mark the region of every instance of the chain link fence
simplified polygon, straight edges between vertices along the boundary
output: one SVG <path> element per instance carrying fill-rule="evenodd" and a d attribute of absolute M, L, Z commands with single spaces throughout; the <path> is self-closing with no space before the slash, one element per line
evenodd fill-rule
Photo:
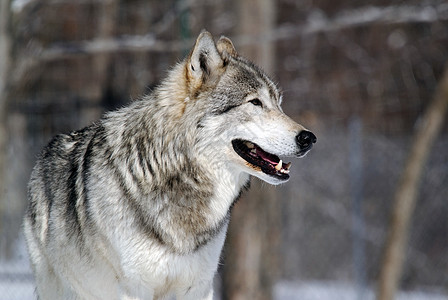
<path fill-rule="evenodd" d="M 34 299 L 34 285 L 23 238 L 19 233 L 21 220 L 26 203 L 26 183 L 37 153 L 53 134 L 80 128 L 98 118 L 102 112 L 122 105 L 148 91 L 157 84 L 169 68 L 193 43 L 192 38 L 204 27 L 216 35 L 227 34 L 238 45 L 256 44 L 261 39 L 275 43 L 276 53 L 273 63 L 274 75 L 284 93 L 284 111 L 295 120 L 313 130 L 319 140 L 305 159 L 293 160 L 290 181 L 277 189 L 282 208 L 282 222 L 280 279 L 274 291 L 275 299 L 373 299 L 394 195 L 420 116 L 429 103 L 448 57 L 448 5 L 443 1 L 383 1 L 379 4 L 369 4 L 364 1 L 276 1 L 276 27 L 261 36 L 248 36 L 239 33 L 238 19 L 241 15 L 236 0 L 225 2 L 210 0 L 184 1 L 124 1 L 10 0 L 11 65 L 15 67 L 9 77 L 3 115 L 8 117 L 3 124 L 8 132 L 7 157 L 1 188 L 0 215 L 0 299 Z M 446 125 L 432 149 L 420 185 L 418 200 L 413 217 L 399 299 L 447 299 L 448 295 L 448 217 L 448 133 Z"/>

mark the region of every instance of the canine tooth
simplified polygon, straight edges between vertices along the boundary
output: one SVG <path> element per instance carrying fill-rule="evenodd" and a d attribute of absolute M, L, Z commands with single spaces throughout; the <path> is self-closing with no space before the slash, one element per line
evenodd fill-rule
<path fill-rule="evenodd" d="M 286 164 L 285 165 L 284 169 L 287 170 L 289 170 L 292 164 L 293 163 L 289 162 Z"/>
<path fill-rule="evenodd" d="M 282 160 L 279 161 L 279 162 L 275 167 L 276 170 L 279 171 L 282 169 Z"/>
<path fill-rule="evenodd" d="M 253 148 L 250 152 L 254 153 L 255 155 L 257 153 L 256 148 Z"/>
<path fill-rule="evenodd" d="M 255 147 L 254 144 L 250 143 L 251 142 L 246 142 L 246 146 L 251 149 L 253 149 Z"/>

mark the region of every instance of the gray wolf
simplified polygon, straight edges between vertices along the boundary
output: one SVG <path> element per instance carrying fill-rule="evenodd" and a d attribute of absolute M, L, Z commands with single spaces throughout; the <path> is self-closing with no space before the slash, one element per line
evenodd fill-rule
<path fill-rule="evenodd" d="M 283 98 L 277 87 L 261 69 L 239 55 L 228 38 L 222 37 L 215 43 L 210 33 L 204 31 L 199 36 L 190 54 L 172 69 L 162 83 L 148 95 L 124 108 L 105 114 L 103 118 L 86 128 L 67 134 L 56 135 L 43 150 L 33 170 L 29 184 L 29 205 L 24 221 L 24 231 L 40 299 L 160 299 L 172 294 L 179 299 L 212 299 L 212 281 L 217 268 L 229 221 L 231 207 L 253 175 L 273 185 L 288 181 L 290 164 L 282 161 L 279 156 L 304 156 L 316 141 L 316 136 L 284 114 L 280 106 Z"/>

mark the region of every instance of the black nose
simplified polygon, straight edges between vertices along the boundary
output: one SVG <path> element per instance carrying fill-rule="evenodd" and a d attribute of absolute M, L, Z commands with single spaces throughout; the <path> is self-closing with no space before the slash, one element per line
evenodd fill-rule
<path fill-rule="evenodd" d="M 315 135 L 311 132 L 310 131 L 302 130 L 296 137 L 296 141 L 298 146 L 300 147 L 301 151 L 305 151 L 311 149 L 313 144 L 316 143 L 317 139 Z"/>

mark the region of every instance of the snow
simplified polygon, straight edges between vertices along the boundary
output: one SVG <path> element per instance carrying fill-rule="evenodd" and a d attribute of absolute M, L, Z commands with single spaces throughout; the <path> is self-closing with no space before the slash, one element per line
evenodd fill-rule
<path fill-rule="evenodd" d="M 336 299 L 341 300 L 374 300 L 374 287 L 369 287 L 363 290 L 358 289 L 352 282 L 332 281 L 307 281 L 299 280 L 291 281 L 283 280 L 276 284 L 274 288 L 274 300 L 332 300 Z M 8 261 L 0 260 L 0 300 L 26 300 L 37 299 L 34 294 L 35 286 L 23 238 L 22 236 L 19 241 L 16 253 L 12 260 Z M 400 291 L 395 300 L 448 300 L 448 295 L 444 294 L 442 290 L 422 288 L 414 291 Z M 215 289 L 215 300 L 219 300 L 219 294 L 220 282 L 217 274 Z"/>
<path fill-rule="evenodd" d="M 341 300 L 356 300 L 360 299 L 365 300 L 375 300 L 374 290 L 370 288 L 366 288 L 364 291 L 358 290 L 353 284 L 334 281 L 281 281 L 275 286 L 274 293 L 274 299 L 279 300 L 332 300 L 336 299 Z M 447 296 L 440 293 L 432 292 L 414 291 L 408 292 L 400 291 L 395 298 L 397 300 L 448 300 Z"/>
<path fill-rule="evenodd" d="M 34 294 L 34 286 L 33 282 L 26 281 L 22 282 L 13 281 L 7 280 L 0 280 L 0 299 L 5 300 L 29 300 L 38 298 Z"/>
<path fill-rule="evenodd" d="M 332 300 L 336 299 L 341 300 L 356 300 L 360 299 L 367 300 L 374 300 L 374 293 L 372 289 L 367 289 L 362 295 L 351 283 L 318 281 L 281 281 L 275 286 L 274 293 L 274 300 Z M 23 279 L 5 278 L 0 278 L 0 299 L 5 300 L 26 300 L 37 299 L 34 295 L 34 283 L 30 274 L 30 276 Z M 400 291 L 395 300 L 448 300 L 447 296 L 440 293 L 420 291 L 414 291 L 406 292 Z M 219 299 L 217 294 L 215 300 Z"/>

